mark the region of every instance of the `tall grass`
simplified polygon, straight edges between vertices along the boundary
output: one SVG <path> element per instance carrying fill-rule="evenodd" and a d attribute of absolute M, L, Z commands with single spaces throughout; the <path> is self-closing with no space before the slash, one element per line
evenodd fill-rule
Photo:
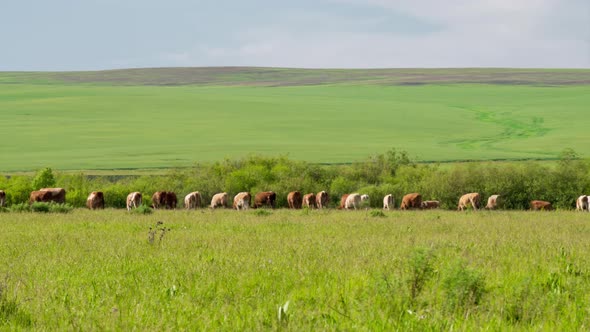
<path fill-rule="evenodd" d="M 587 239 L 590 232 L 590 214 L 567 212 L 544 213 L 495 211 L 462 213 L 441 211 L 385 212 L 386 217 L 374 218 L 369 211 L 299 211 L 277 210 L 266 216 L 259 216 L 253 211 L 206 210 L 196 211 L 154 211 L 152 215 L 130 214 L 122 210 L 91 211 L 78 209 L 67 215 L 0 213 L 0 244 L 0 279 L 6 280 L 3 290 L 17 306 L 21 316 L 31 318 L 30 325 L 11 313 L 0 328 L 27 328 L 58 330 L 260 330 L 286 328 L 297 330 L 540 330 L 582 330 L 590 324 L 587 312 L 587 296 L 590 292 L 590 259 L 587 254 Z M 167 229 L 161 240 L 159 229 L 151 242 L 150 231 L 161 228 Z"/>

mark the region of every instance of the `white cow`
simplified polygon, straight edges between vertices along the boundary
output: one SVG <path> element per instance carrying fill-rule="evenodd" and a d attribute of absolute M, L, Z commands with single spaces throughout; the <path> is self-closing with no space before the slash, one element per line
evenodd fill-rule
<path fill-rule="evenodd" d="M 500 196 L 500 195 L 495 194 L 497 195 L 491 195 L 488 199 L 485 209 L 493 210 L 498 208 Z"/>
<path fill-rule="evenodd" d="M 249 192 L 241 192 L 236 195 L 235 195 L 233 203 L 233 208 L 237 210 L 242 210 L 249 209 L 250 207 L 251 196 Z"/>
<path fill-rule="evenodd" d="M 127 208 L 128 212 L 132 208 L 138 208 L 142 203 L 142 196 L 140 192 L 132 192 L 127 196 L 126 203 Z"/>
<path fill-rule="evenodd" d="M 576 210 L 579 211 L 590 211 L 589 202 L 588 203 L 589 197 L 590 196 L 584 195 L 580 195 L 576 201 Z"/>
<path fill-rule="evenodd" d="M 193 209 L 200 208 L 202 203 L 202 197 L 200 193 L 201 192 L 196 191 L 190 193 L 185 196 L 184 200 L 185 208 L 188 209 Z"/>
<path fill-rule="evenodd" d="M 345 204 L 345 209 L 352 209 L 356 210 L 360 208 L 361 206 L 361 195 L 357 193 L 354 193 L 349 195 L 346 199 Z"/>
<path fill-rule="evenodd" d="M 395 207 L 394 198 L 392 194 L 387 194 L 383 199 L 383 209 L 388 210 L 390 210 L 394 208 Z"/>
<path fill-rule="evenodd" d="M 210 208 L 214 209 L 219 207 L 223 208 L 227 208 L 228 204 L 228 194 L 225 192 L 221 193 L 218 193 L 213 196 L 211 200 L 211 203 Z"/>

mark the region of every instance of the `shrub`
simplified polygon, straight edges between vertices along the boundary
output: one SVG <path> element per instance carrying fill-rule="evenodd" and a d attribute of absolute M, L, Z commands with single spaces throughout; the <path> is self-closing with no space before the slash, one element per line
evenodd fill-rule
<path fill-rule="evenodd" d="M 446 304 L 451 311 L 468 311 L 479 304 L 485 292 L 485 283 L 484 276 L 476 270 L 465 267 L 464 263 L 460 262 L 451 267 L 443 281 L 443 289 L 445 290 L 446 300 Z"/>
<path fill-rule="evenodd" d="M 54 187 L 56 182 L 56 181 L 51 168 L 45 168 L 43 169 L 38 171 L 34 178 L 32 182 L 32 185 L 35 190 L 38 190 L 42 188 Z"/>
<path fill-rule="evenodd" d="M 428 250 L 424 248 L 416 248 L 411 253 L 408 262 L 408 275 L 407 282 L 409 289 L 411 303 L 414 302 L 416 298 L 420 295 L 426 283 L 431 277 L 434 271 L 432 264 L 432 253 Z"/>
<path fill-rule="evenodd" d="M 150 214 L 154 211 L 147 205 L 144 204 L 142 205 L 136 209 L 132 209 L 131 211 L 132 213 L 141 214 Z"/>
<path fill-rule="evenodd" d="M 254 210 L 253 214 L 257 216 L 269 216 L 273 213 L 265 209 L 257 209 L 255 210 Z"/>
<path fill-rule="evenodd" d="M 34 202 L 30 207 L 31 211 L 36 212 L 41 212 L 45 213 L 50 212 L 50 203 L 42 202 Z"/>
<path fill-rule="evenodd" d="M 17 203 L 19 204 L 14 204 L 10 206 L 9 211 L 12 212 L 30 212 L 31 210 L 30 205 L 27 203 Z"/>
<path fill-rule="evenodd" d="M 52 203 L 50 204 L 49 205 L 49 212 L 54 213 L 68 213 L 70 212 L 75 208 L 71 205 L 66 203 L 64 204 L 58 204 Z"/>
<path fill-rule="evenodd" d="M 381 210 L 371 210 L 370 212 L 370 216 L 373 217 L 386 217 L 385 213 Z"/>

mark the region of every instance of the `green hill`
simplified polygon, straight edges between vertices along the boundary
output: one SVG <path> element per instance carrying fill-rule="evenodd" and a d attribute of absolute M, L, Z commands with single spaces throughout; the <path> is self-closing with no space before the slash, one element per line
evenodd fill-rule
<path fill-rule="evenodd" d="M 590 123 L 588 119 L 590 100 L 590 70 L 486 69 L 395 69 L 349 70 L 249 68 L 167 68 L 116 70 L 93 72 L 0 72 L 0 106 L 2 118 L 0 171 L 28 170 L 48 166 L 58 169 L 102 169 L 188 166 L 197 161 L 212 161 L 255 153 L 269 155 L 288 154 L 291 158 L 324 163 L 349 162 L 396 147 L 424 161 L 543 159 L 553 159 L 565 148 L 572 148 L 583 156 L 590 156 L 590 145 L 583 143 Z"/>

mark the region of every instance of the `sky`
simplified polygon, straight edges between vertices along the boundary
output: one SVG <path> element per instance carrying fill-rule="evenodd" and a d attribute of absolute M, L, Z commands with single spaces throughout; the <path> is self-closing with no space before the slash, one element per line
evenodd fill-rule
<path fill-rule="evenodd" d="M 382 68 L 483 67 L 558 68 L 590 68 L 590 0 L 283 0 L 51 0 L 3 0 L 0 15 L 0 71 L 61 71 L 151 67 L 253 66 L 311 68 Z"/>

